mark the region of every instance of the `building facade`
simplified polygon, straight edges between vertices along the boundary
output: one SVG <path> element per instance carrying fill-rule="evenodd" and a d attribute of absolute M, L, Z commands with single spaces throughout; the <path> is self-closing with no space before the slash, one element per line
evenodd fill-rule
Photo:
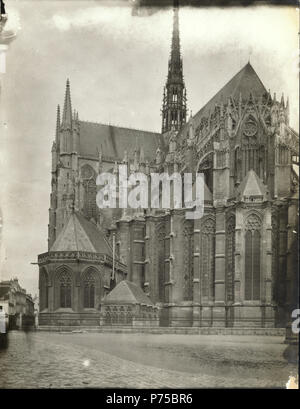
<path fill-rule="evenodd" d="M 34 303 L 32 298 L 30 294 L 26 293 L 26 290 L 21 287 L 19 283 L 17 278 L 13 278 L 15 279 L 0 282 L 0 304 L 2 307 L 2 309 L 8 317 L 8 327 L 11 329 L 21 329 L 34 326 Z"/>
<path fill-rule="evenodd" d="M 162 116 L 162 134 L 80 121 L 78 112 L 72 110 L 69 80 L 67 84 L 62 119 L 58 107 L 56 135 L 52 150 L 52 175 L 49 217 L 49 252 L 39 256 L 40 325 L 96 323 L 105 296 L 120 281 L 125 279 L 139 286 L 159 310 L 160 326 L 281 327 L 286 325 L 292 297 L 297 287 L 298 191 L 298 136 L 289 124 L 289 101 L 271 96 L 249 62 L 208 102 L 187 121 L 186 92 L 183 76 L 183 64 L 180 51 L 178 10 L 175 6 L 171 52 L 168 67 L 168 75 L 163 97 Z M 150 173 L 199 172 L 204 173 L 204 214 L 201 219 L 186 220 L 185 209 L 131 209 L 99 210 L 96 204 L 96 175 L 104 170 L 117 176 L 119 164 L 127 164 L 129 174 L 136 171 L 143 172 L 150 178 Z M 93 301 L 84 303 L 86 292 Z M 85 274 L 93 269 L 93 278 Z M 84 314 L 89 314 L 90 320 L 84 321 Z"/>

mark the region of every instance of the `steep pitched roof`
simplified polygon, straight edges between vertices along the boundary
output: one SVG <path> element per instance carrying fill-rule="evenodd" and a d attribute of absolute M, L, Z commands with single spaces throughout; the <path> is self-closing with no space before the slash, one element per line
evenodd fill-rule
<path fill-rule="evenodd" d="M 101 149 L 103 155 L 115 159 L 123 159 L 125 150 L 129 153 L 133 150 L 136 145 L 139 147 L 143 146 L 145 159 L 151 159 L 154 157 L 157 147 L 164 143 L 161 134 L 157 133 L 108 125 L 90 122 L 80 121 L 80 146 L 79 150 L 81 155 L 94 156 L 97 154 L 97 149 Z"/>
<path fill-rule="evenodd" d="M 241 197 L 248 196 L 263 196 L 265 197 L 267 193 L 267 188 L 263 183 L 254 170 L 250 169 L 252 170 L 249 170 L 242 182 L 239 186 L 237 190 L 237 192 Z"/>
<path fill-rule="evenodd" d="M 243 98 L 248 98 L 251 92 L 253 96 L 260 96 L 267 92 L 267 91 L 251 64 L 248 62 L 230 81 L 225 84 L 225 86 L 198 111 L 194 118 L 202 117 L 208 114 L 208 111 L 214 109 L 216 103 L 220 103 L 222 99 L 225 104 L 230 96 L 235 99 L 239 99 L 240 92 Z"/>
<path fill-rule="evenodd" d="M 210 110 L 211 114 L 216 106 L 214 105 L 221 103 L 222 100 L 224 104 L 227 103 L 228 98 L 231 97 L 237 100 L 239 99 L 239 95 L 241 94 L 243 99 L 249 98 L 251 92 L 254 97 L 260 96 L 267 92 L 265 87 L 252 66 L 249 61 L 245 66 L 210 99 L 193 117 L 194 125 L 196 127 L 198 126 L 202 117 L 208 116 Z M 186 124 L 183 129 L 181 133 L 186 135 L 188 131 L 188 124 Z"/>
<path fill-rule="evenodd" d="M 88 220 L 78 212 L 73 212 L 68 221 L 51 247 L 50 251 L 81 251 L 107 254 L 112 255 L 112 250 L 108 242 L 104 236 L 94 224 Z"/>
<path fill-rule="evenodd" d="M 122 280 L 122 281 L 118 283 L 116 287 L 105 297 L 105 303 L 112 303 L 110 304 L 116 303 L 121 304 L 123 303 L 128 304 L 139 304 L 154 305 L 150 299 L 139 286 L 131 282 L 126 280 Z"/>

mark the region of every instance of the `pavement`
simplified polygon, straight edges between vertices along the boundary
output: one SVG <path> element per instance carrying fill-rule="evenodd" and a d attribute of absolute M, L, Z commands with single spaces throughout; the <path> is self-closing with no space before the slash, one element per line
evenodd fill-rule
<path fill-rule="evenodd" d="M 291 376 L 296 376 L 298 368 L 284 359 L 283 353 L 286 348 L 283 337 L 255 336 L 151 334 L 72 333 L 57 333 L 10 331 L 6 348 L 0 349 L 0 388 L 146 388 L 262 388 L 285 388 Z"/>

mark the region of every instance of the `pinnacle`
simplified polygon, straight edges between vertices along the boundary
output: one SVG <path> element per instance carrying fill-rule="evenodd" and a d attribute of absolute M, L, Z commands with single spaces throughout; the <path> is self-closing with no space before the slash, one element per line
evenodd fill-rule
<path fill-rule="evenodd" d="M 59 137 L 60 125 L 61 125 L 60 120 L 60 105 L 58 105 L 57 108 L 57 112 L 56 127 L 56 141 L 58 142 Z"/>
<path fill-rule="evenodd" d="M 67 79 L 66 86 L 65 96 L 63 113 L 62 124 L 63 126 L 67 127 L 71 127 L 72 123 L 72 109 L 71 102 L 70 87 L 70 83 L 69 79 Z"/>

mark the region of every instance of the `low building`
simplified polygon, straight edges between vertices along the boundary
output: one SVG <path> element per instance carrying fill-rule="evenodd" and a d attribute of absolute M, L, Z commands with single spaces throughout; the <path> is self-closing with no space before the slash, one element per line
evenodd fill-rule
<path fill-rule="evenodd" d="M 20 329 L 25 327 L 27 328 L 34 325 L 34 303 L 30 294 L 27 294 L 25 289 L 22 288 L 19 283 L 17 278 L 0 282 L 0 305 L 3 309 L 5 313 L 8 317 L 8 325 L 9 329 Z"/>
<path fill-rule="evenodd" d="M 105 297 L 102 305 L 100 325 L 111 326 L 134 326 L 136 327 L 159 326 L 159 320 L 158 307 L 154 305 L 150 299 L 139 286 L 127 280 L 123 280 Z"/>

